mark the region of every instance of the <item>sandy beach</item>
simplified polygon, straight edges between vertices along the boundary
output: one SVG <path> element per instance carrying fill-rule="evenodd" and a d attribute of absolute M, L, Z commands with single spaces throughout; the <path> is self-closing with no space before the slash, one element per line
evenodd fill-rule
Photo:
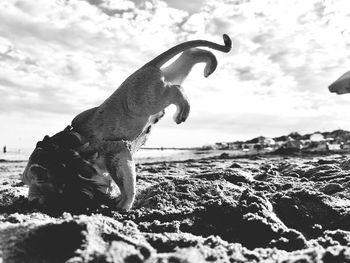
<path fill-rule="evenodd" d="M 204 262 L 245 263 L 350 263 L 350 0 L 259 0 L 191 0 L 38 0 L 0 0 L 0 263 L 200 263 Z"/>
<path fill-rule="evenodd" d="M 53 216 L 42 213 L 30 207 L 25 196 L 28 188 L 19 181 L 19 175 L 26 162 L 0 162 L 0 247 L 2 262 L 269 262 L 350 262 L 350 164 L 345 155 L 315 156 L 254 156 L 247 158 L 237 158 L 225 153 L 214 157 L 176 161 L 137 164 L 137 197 L 132 210 L 128 212 L 115 211 L 112 207 L 104 206 L 75 215 L 68 213 Z"/>

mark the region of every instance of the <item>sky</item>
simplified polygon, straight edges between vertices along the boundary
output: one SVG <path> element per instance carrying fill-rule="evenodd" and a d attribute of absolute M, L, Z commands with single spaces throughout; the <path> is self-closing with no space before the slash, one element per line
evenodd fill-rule
<path fill-rule="evenodd" d="M 270 137 L 286 134 L 295 131 L 302 133 L 317 131 L 328 131 L 341 128 L 350 130 L 350 95 L 339 96 L 328 92 L 328 86 L 350 68 L 350 0 L 222 0 L 193 1 L 183 0 L 151 1 L 139 0 L 36 0 L 0 0 L 0 145 L 6 145 L 10 148 L 34 148 L 36 142 L 46 134 L 52 135 L 69 125 L 74 116 L 82 111 L 99 105 L 120 85 L 123 80 L 154 57 L 175 45 L 188 40 L 201 39 L 222 43 L 222 34 L 227 33 L 234 44 L 229 54 L 213 51 L 218 60 L 218 69 L 208 78 L 203 77 L 203 65 L 198 63 L 182 85 L 191 103 L 190 116 L 185 123 L 178 125 L 173 122 L 174 106 L 166 108 L 166 115 L 153 130 L 146 147 L 185 147 L 205 145 L 222 141 L 244 140 L 262 135 Z"/>

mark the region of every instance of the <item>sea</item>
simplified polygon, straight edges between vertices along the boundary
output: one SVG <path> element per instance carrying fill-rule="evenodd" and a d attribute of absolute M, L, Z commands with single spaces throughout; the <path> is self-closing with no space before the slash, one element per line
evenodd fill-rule
<path fill-rule="evenodd" d="M 140 164 L 161 162 L 165 162 L 184 161 L 190 159 L 199 159 L 212 157 L 219 156 L 224 153 L 228 154 L 231 156 L 237 155 L 242 155 L 242 151 L 224 150 L 207 150 L 185 149 L 140 149 L 134 156 L 136 164 Z M 32 150 L 10 150 L 5 153 L 0 153 L 0 186 L 8 183 L 8 179 L 15 181 L 19 179 L 25 168 Z"/>
<path fill-rule="evenodd" d="M 134 156 L 135 161 L 138 163 L 148 163 L 170 161 L 181 161 L 189 159 L 199 159 L 219 155 L 225 152 L 231 155 L 240 155 L 243 153 L 241 151 L 227 150 L 210 150 L 188 149 L 162 149 L 159 148 L 155 149 L 140 149 Z M 0 153 L 0 162 L 27 162 L 32 150 L 22 150 L 10 150 L 5 153 Z"/>

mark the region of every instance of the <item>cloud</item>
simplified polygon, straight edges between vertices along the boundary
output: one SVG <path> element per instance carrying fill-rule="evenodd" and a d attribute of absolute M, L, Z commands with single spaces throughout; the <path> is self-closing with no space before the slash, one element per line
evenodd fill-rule
<path fill-rule="evenodd" d="M 208 78 L 203 78 L 203 65 L 196 66 L 183 85 L 192 104 L 189 122 L 182 126 L 173 125 L 170 116 L 160 123 L 149 141 L 153 145 L 170 142 L 179 146 L 200 144 L 204 141 L 254 134 L 276 133 L 288 130 L 318 129 L 322 126 L 336 127 L 338 123 L 347 128 L 347 117 L 342 113 L 348 110 L 349 97 L 337 97 L 328 93 L 327 86 L 348 69 L 350 58 L 350 3 L 346 0 L 333 1 L 329 0 L 298 0 L 284 1 L 272 0 L 250 1 L 246 0 L 224 1 L 213 0 L 207 1 L 158 1 L 62 0 L 56 1 L 2 0 L 0 4 L 0 89 L 2 101 L 0 105 L 0 118 L 16 128 L 20 125 L 14 122 L 21 116 L 34 122 L 41 118 L 57 120 L 47 122 L 50 130 L 67 122 L 81 111 L 100 104 L 113 92 L 124 79 L 148 61 L 177 43 L 199 38 L 222 43 L 222 33 L 228 33 L 233 41 L 233 51 L 228 54 L 215 52 L 219 63 L 217 70 Z M 172 130 L 181 133 L 185 139 L 180 140 Z M 203 140 L 193 136 L 203 130 Z M 6 138 L 15 138 L 12 132 L 7 132 Z M 32 133 L 39 133 L 42 128 L 38 126 Z M 14 116 L 12 122 L 7 116 Z"/>
<path fill-rule="evenodd" d="M 212 1 L 208 8 L 212 11 L 208 23 L 213 25 L 212 31 L 217 32 L 224 27 L 235 39 L 239 55 L 248 59 L 250 65 L 249 76 L 253 79 L 261 78 L 260 71 L 274 67 L 273 71 L 278 75 L 286 75 L 295 79 L 297 83 L 297 89 L 302 89 L 306 86 L 316 89 L 316 85 L 309 85 L 313 80 L 327 75 L 330 67 L 338 67 L 349 59 L 349 50 L 347 46 L 350 40 L 348 34 L 344 34 L 345 26 L 334 22 L 338 20 L 348 22 L 349 18 L 343 9 L 347 4 L 343 1 L 339 2 L 325 1 L 306 1 L 294 0 L 287 3 L 280 1 L 241 1 L 237 4 L 230 1 Z M 240 73 L 241 69 L 238 63 L 232 65 Z M 243 64 L 243 78 L 247 77 L 245 70 L 247 66 Z M 267 67 L 263 68 L 262 59 Z"/>

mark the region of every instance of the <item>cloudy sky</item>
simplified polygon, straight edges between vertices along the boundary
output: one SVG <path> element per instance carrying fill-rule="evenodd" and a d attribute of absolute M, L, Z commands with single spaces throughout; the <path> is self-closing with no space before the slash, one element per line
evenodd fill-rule
<path fill-rule="evenodd" d="M 6 144 L 10 148 L 31 148 L 46 134 L 52 135 L 67 126 L 74 116 L 85 109 L 98 105 L 108 97 L 126 77 L 157 55 L 176 44 L 187 40 L 202 39 L 221 42 L 223 33 L 229 34 L 233 41 L 233 48 L 230 54 L 215 52 L 219 65 L 215 73 L 206 79 L 202 75 L 203 65 L 197 65 L 183 85 L 191 103 L 191 113 L 186 123 L 177 126 L 172 120 L 175 107 L 168 107 L 166 115 L 154 129 L 146 146 L 196 146 L 216 142 L 250 138 L 260 135 L 275 136 L 295 131 L 302 133 L 331 130 L 339 128 L 350 129 L 350 95 L 338 96 L 328 92 L 327 86 L 350 68 L 350 0 L 231 0 L 223 1 L 179 0 L 155 1 L 133 0 L 56 0 L 0 0 L 0 145 Z"/>

